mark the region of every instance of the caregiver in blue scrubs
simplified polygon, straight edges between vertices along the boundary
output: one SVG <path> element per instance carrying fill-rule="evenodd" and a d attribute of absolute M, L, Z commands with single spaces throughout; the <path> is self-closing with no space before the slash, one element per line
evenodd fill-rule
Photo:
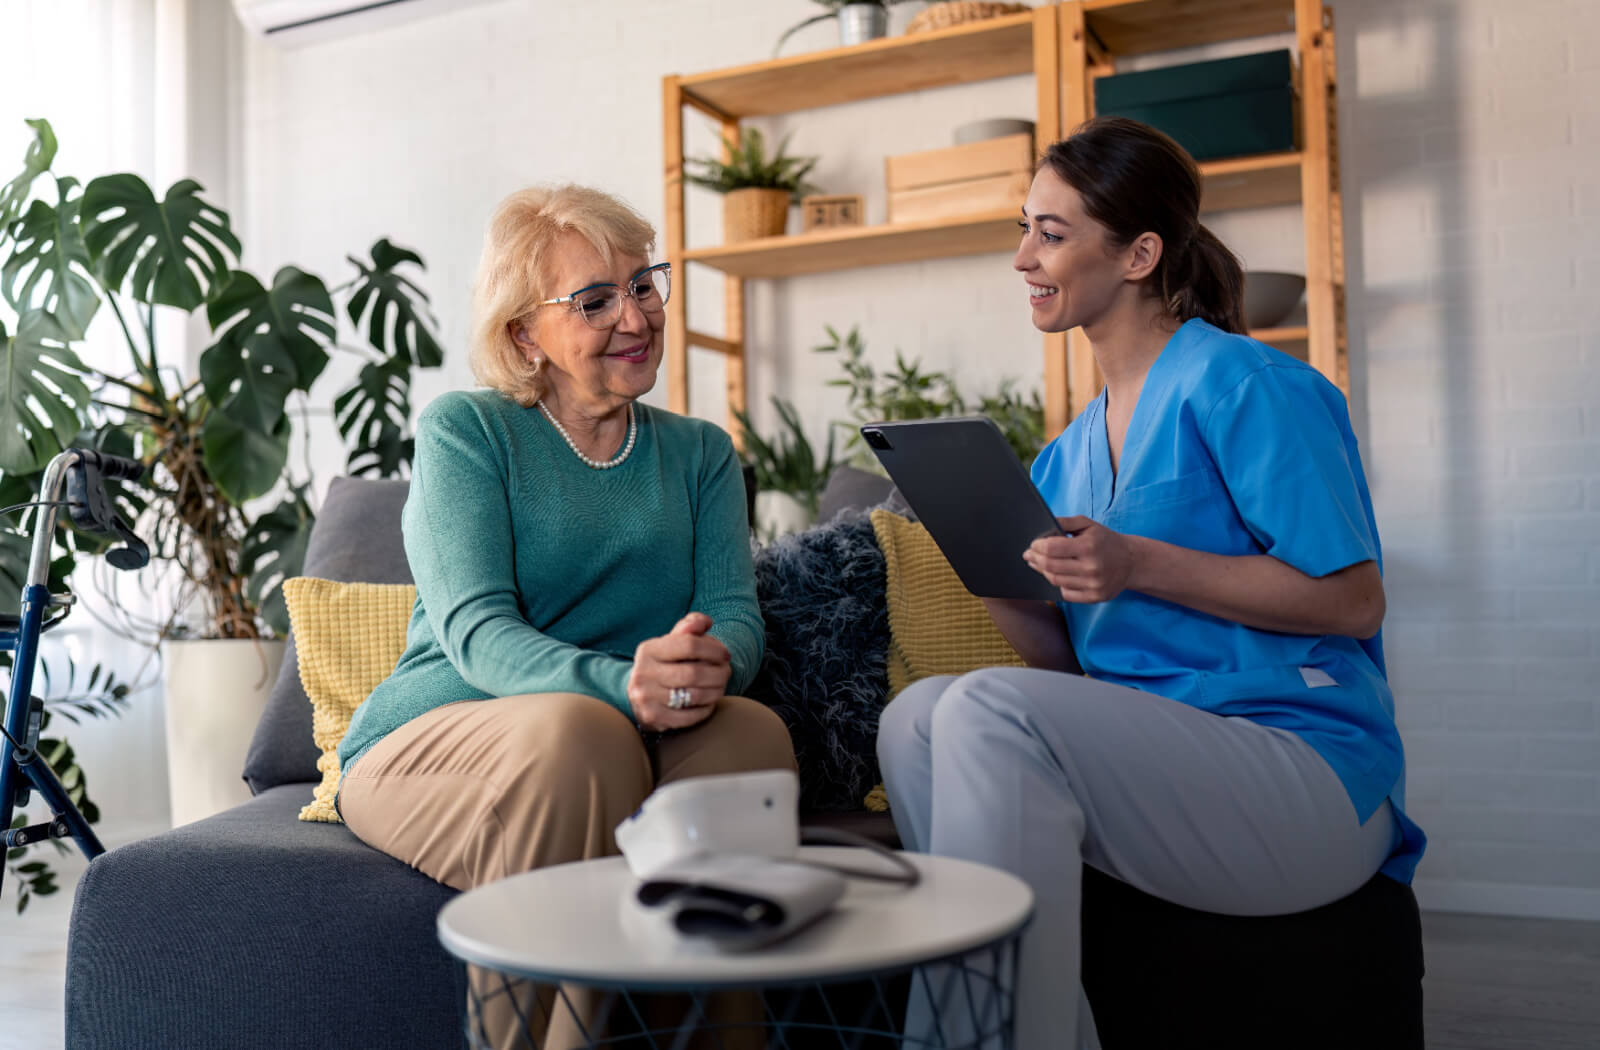
<path fill-rule="evenodd" d="M 1380 639 L 1385 607 L 1378 529 L 1344 396 L 1316 370 L 1245 335 L 1240 263 L 1199 221 L 1200 180 L 1194 161 L 1166 135 L 1127 119 L 1098 118 L 1047 150 L 1024 205 L 1016 263 L 1036 328 L 1050 332 L 1084 330 L 1107 386 L 1035 460 L 1031 475 L 1069 535 L 1042 539 L 1017 554 L 1060 590 L 1059 603 L 988 600 L 995 622 L 1030 666 L 919 680 L 884 710 L 878 746 L 895 822 L 907 848 L 990 863 L 1024 877 L 1037 896 L 1036 920 L 1023 942 L 1017 1024 L 1018 1050 L 1070 1047 L 1078 1025 L 1080 865 L 1087 863 L 1143 891 L 1194 909 L 1238 915 L 1284 914 L 1314 908 L 1354 892 L 1377 872 L 1408 883 L 1425 841 L 1403 812 L 1403 757 Z M 913 1032 L 930 1022 L 920 999 L 907 1020 Z M 1068 673 L 1074 649 L 1086 676 Z"/>

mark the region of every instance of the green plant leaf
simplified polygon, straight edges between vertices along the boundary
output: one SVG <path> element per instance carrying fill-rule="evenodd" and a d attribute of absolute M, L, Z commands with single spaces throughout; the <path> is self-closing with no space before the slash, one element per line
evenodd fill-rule
<path fill-rule="evenodd" d="M 347 257 L 361 274 L 347 306 L 347 313 L 353 323 L 361 328 L 365 314 L 367 339 L 371 346 L 387 357 L 400 359 L 421 367 L 436 367 L 442 363 L 443 352 L 431 328 L 433 321 L 427 309 L 428 297 L 415 283 L 397 269 L 403 263 L 411 263 L 425 270 L 422 260 L 415 252 L 394 245 L 386 239 L 380 239 L 371 248 L 371 264 L 353 256 Z"/>
<path fill-rule="evenodd" d="M 765 139 L 758 127 L 744 127 L 738 139 L 728 135 L 724 140 L 726 158 L 687 158 L 684 165 L 700 167 L 700 174 L 685 174 L 686 181 L 723 193 L 742 188 L 775 188 L 789 191 L 794 196 L 815 190 L 804 178 L 817 163 L 816 157 L 791 157 L 786 154 L 788 138 L 783 139 L 770 159 L 766 153 Z"/>
<path fill-rule="evenodd" d="M 369 363 L 361 370 L 356 384 L 339 395 L 334 402 L 335 415 L 341 434 L 352 447 L 346 467 L 352 475 L 374 474 L 380 477 L 396 476 L 411 463 L 415 440 L 408 437 L 410 369 L 403 359 L 396 357 L 382 363 Z"/>
<path fill-rule="evenodd" d="M 10 524 L 0 525 L 0 610 L 11 610 L 20 608 L 22 590 L 27 576 L 32 544 L 31 535 L 20 532 Z M 67 590 L 66 581 L 75 567 L 75 558 L 68 550 L 51 561 L 48 587 L 53 593 Z M 26 499 L 31 499 L 37 491 L 37 483 L 26 486 Z M 10 653 L 4 653 L 4 664 L 9 667 Z"/>
<path fill-rule="evenodd" d="M 56 713 L 74 724 L 79 724 L 78 714 L 96 718 L 118 715 L 126 708 L 129 685 L 118 680 L 114 671 L 101 664 L 94 665 L 89 674 L 87 682 L 81 681 L 78 664 L 68 657 L 65 683 L 57 684 L 54 664 L 43 660 L 40 665 L 46 717 Z"/>
<path fill-rule="evenodd" d="M 805 432 L 797 411 L 791 403 L 772 397 L 771 401 L 783 430 L 771 441 L 756 433 L 747 414 L 736 409 L 735 415 L 743 433 L 745 450 L 743 459 L 755 469 L 757 491 L 783 492 L 795 497 L 814 515 L 818 507 L 822 490 L 835 465 L 834 436 L 830 427 L 826 454 L 819 464 L 815 451 Z"/>
<path fill-rule="evenodd" d="M 83 379 L 86 367 L 67 345 L 68 339 L 54 319 L 38 309 L 22 315 L 15 336 L 8 335 L 2 322 L 0 328 L 3 370 L 0 374 L 0 472 L 29 473 L 40 469 L 78 433 L 91 394 Z"/>
<path fill-rule="evenodd" d="M 232 264 L 242 252 L 227 213 L 200 198 L 201 185 L 187 178 L 174 184 L 159 203 L 146 183 L 133 174 L 117 174 L 93 179 L 85 189 L 80 208 L 84 241 L 104 286 L 115 291 L 125 289 L 140 302 L 194 310 L 226 283 Z"/>
<path fill-rule="evenodd" d="M 90 260 L 79 229 L 78 212 L 81 198 L 69 195 L 77 185 L 76 179 L 61 178 L 57 181 L 58 203 L 55 207 L 36 200 L 12 229 L 13 253 L 0 269 L 0 292 L 19 314 L 38 308 L 50 314 L 70 340 L 82 340 L 101 300 L 90 275 Z"/>
<path fill-rule="evenodd" d="M 243 410 L 252 426 L 267 435 L 277 423 L 290 390 L 307 391 L 330 359 L 325 346 L 336 337 L 337 323 L 331 296 L 320 278 L 288 265 L 277 272 L 269 290 L 248 272 L 233 270 L 217 295 L 207 306 L 207 317 L 218 339 L 201 357 L 200 372 L 208 399 L 228 411 Z"/>
<path fill-rule="evenodd" d="M 288 634 L 290 624 L 281 588 L 282 580 L 301 574 L 314 517 L 302 486 L 293 490 L 276 508 L 259 518 L 248 528 L 242 544 L 239 571 L 246 579 L 246 596 L 259 607 L 262 618 L 281 636 Z"/>
<path fill-rule="evenodd" d="M 21 593 L 27 574 L 31 546 L 30 539 L 8 528 L 0 532 L 0 602 L 6 610 L 20 608 Z"/>
<path fill-rule="evenodd" d="M 218 488 L 229 501 L 237 505 L 266 494 L 276 485 L 287 463 L 291 425 L 287 415 L 281 416 L 271 432 L 263 432 L 246 422 L 236 418 L 219 406 L 209 412 L 201 432 L 202 448 L 206 466 Z"/>
<path fill-rule="evenodd" d="M 25 153 L 23 170 L 0 190 L 0 231 L 11 223 L 21 214 L 34 181 L 52 166 L 57 150 L 57 141 L 49 122 L 43 119 L 29 119 L 24 122 L 34 129 L 35 135 Z"/>

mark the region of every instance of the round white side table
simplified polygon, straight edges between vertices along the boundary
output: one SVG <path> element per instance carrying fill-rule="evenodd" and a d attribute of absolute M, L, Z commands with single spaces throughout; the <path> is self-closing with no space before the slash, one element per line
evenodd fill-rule
<path fill-rule="evenodd" d="M 504 977 L 496 994 L 518 995 L 517 982 L 588 987 L 604 994 L 603 1015 L 624 1020 L 581 1026 L 588 1047 L 688 1045 L 683 1028 L 697 1024 L 719 1039 L 729 1027 L 706 1019 L 706 995 L 748 989 L 762 996 L 762 1018 L 741 1024 L 762 1028 L 773 1047 L 899 1045 L 906 995 L 923 995 L 936 1005 L 929 1033 L 905 1041 L 906 1047 L 1011 1047 L 1018 943 L 1033 910 L 1033 892 L 1018 878 L 983 864 L 904 852 L 922 877 L 915 888 L 849 878 L 846 893 L 832 911 L 788 940 L 754 952 L 724 953 L 665 935 L 639 919 L 631 898 L 636 882 L 621 856 L 555 866 L 509 878 L 462 894 L 442 909 L 437 922 L 441 941 L 458 959 Z M 635 993 L 681 993 L 693 1001 L 687 1017 L 654 1031 L 632 1001 Z M 869 853 L 842 847 L 802 847 L 803 859 L 888 868 Z M 467 1032 L 472 1046 L 487 1046 L 479 1021 L 484 1004 L 475 988 L 468 1005 Z M 537 1033 L 527 1032 L 526 1045 L 538 1047 Z"/>

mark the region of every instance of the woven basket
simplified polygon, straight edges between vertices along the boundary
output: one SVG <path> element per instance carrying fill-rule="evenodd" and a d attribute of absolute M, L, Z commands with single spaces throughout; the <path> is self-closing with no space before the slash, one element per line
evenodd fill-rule
<path fill-rule="evenodd" d="M 943 29 L 970 22 L 1031 10 L 1030 5 L 1019 3 L 984 2 L 979 0 L 944 0 L 930 4 L 928 8 L 911 19 L 905 30 L 906 35 Z"/>
<path fill-rule="evenodd" d="M 788 190 L 765 188 L 743 188 L 726 193 L 724 200 L 724 238 L 727 243 L 784 235 L 792 196 Z"/>

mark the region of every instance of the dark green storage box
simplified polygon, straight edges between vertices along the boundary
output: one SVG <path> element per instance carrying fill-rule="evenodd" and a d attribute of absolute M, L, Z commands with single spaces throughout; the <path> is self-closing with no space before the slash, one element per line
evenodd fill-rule
<path fill-rule="evenodd" d="M 1198 160 L 1293 150 L 1295 143 L 1293 70 L 1290 50 L 1283 50 L 1105 77 L 1095 80 L 1095 101 L 1097 114 L 1123 116 L 1142 121 L 1170 135 Z"/>

